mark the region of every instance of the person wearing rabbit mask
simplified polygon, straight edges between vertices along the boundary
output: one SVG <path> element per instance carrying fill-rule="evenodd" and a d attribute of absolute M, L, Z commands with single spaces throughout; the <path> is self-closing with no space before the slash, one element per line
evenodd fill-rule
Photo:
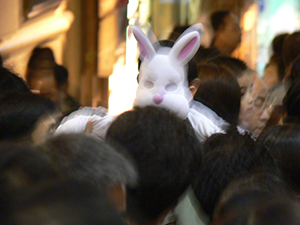
<path fill-rule="evenodd" d="M 203 30 L 202 24 L 195 24 L 181 34 L 172 47 L 166 46 L 157 46 L 158 42 L 152 43 L 139 27 L 132 25 L 129 28 L 129 38 L 132 33 L 138 43 L 141 52 L 140 57 L 141 60 L 140 71 L 138 78 L 139 85 L 138 86 L 133 106 L 137 106 L 142 107 L 150 105 L 165 108 L 173 112 L 181 119 L 190 119 L 190 113 L 192 115 L 194 123 L 192 125 L 195 130 L 199 140 L 203 141 L 208 137 L 214 133 L 223 132 L 222 128 L 220 128 L 219 118 L 215 119 L 217 116 L 213 111 L 204 106 L 200 109 L 193 109 L 193 97 L 196 92 L 199 85 L 199 79 L 192 80 L 190 88 L 187 77 L 187 65 L 196 53 L 200 45 L 201 37 Z"/>

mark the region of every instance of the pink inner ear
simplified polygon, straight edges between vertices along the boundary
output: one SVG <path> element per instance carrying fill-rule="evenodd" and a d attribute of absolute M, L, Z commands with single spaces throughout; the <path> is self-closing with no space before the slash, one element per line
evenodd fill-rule
<path fill-rule="evenodd" d="M 197 41 L 197 37 L 195 37 L 190 41 L 185 45 L 185 46 L 180 52 L 178 56 L 178 60 L 181 61 L 191 52 Z"/>
<path fill-rule="evenodd" d="M 142 43 L 142 42 L 139 37 L 134 34 L 135 37 L 138 43 L 141 53 L 142 56 L 148 59 L 149 59 L 149 57 L 145 47 Z"/>

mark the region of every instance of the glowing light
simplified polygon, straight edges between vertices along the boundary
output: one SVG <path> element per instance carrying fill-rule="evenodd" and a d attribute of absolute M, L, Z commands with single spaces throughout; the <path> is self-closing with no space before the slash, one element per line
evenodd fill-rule
<path fill-rule="evenodd" d="M 256 4 L 252 4 L 248 11 L 244 14 L 244 19 L 243 28 L 245 32 L 250 31 L 254 26 L 256 21 L 257 15 L 257 8 Z"/>

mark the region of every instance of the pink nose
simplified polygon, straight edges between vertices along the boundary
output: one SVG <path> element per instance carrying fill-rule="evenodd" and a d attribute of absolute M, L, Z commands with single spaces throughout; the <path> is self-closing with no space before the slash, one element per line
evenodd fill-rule
<path fill-rule="evenodd" d="M 157 94 L 153 96 L 153 102 L 158 105 L 159 104 L 163 101 L 163 96 Z"/>

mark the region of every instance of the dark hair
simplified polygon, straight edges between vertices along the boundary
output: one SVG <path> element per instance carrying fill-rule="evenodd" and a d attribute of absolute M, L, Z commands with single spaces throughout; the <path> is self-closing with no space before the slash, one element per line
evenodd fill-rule
<path fill-rule="evenodd" d="M 262 137 L 259 141 L 264 144 L 269 151 L 271 155 L 276 161 L 278 166 L 283 172 L 283 177 L 288 184 L 298 193 L 300 193 L 300 167 L 299 163 L 300 157 L 300 150 L 299 152 L 300 146 L 299 138 L 300 132 L 300 124 L 285 124 L 283 125 L 279 125 L 272 128 Z"/>
<path fill-rule="evenodd" d="M 106 138 L 111 144 L 123 146 L 129 155 L 134 161 L 138 170 L 139 176 L 138 185 L 134 188 L 128 188 L 127 203 L 127 210 L 130 217 L 141 224 L 146 224 L 146 222 L 157 220 L 163 211 L 175 204 L 181 194 L 185 191 L 192 180 L 202 161 L 202 149 L 191 126 L 171 113 L 161 108 L 150 106 L 142 108 L 137 107 L 118 116 L 108 129 Z"/>
<path fill-rule="evenodd" d="M 282 49 L 282 55 L 284 63 L 286 68 L 290 67 L 289 66 L 293 61 L 300 53 L 300 31 L 295 31 L 294 33 L 290 34 L 285 37 Z"/>
<path fill-rule="evenodd" d="M 210 17 L 210 19 L 211 25 L 214 31 L 217 31 L 220 27 L 224 25 L 224 20 L 229 14 L 230 16 L 230 11 L 228 10 L 220 10 L 222 11 L 217 11 L 212 13 Z"/>
<path fill-rule="evenodd" d="M 56 64 L 54 68 L 54 73 L 55 77 L 58 87 L 59 88 L 63 86 L 64 84 L 68 84 L 68 70 L 63 66 Z"/>
<path fill-rule="evenodd" d="M 202 64 L 205 64 L 214 59 L 217 58 L 222 55 L 220 51 L 217 48 L 213 47 L 205 47 L 201 45 L 198 50 L 194 57 L 196 61 L 197 65 L 198 66 Z"/>
<path fill-rule="evenodd" d="M 204 143 L 205 154 L 203 160 L 202 166 L 193 185 L 193 188 L 196 196 L 199 201 L 202 208 L 207 215 L 212 218 L 215 207 L 222 193 L 230 182 L 238 177 L 245 176 L 255 171 L 262 170 L 269 167 L 275 170 L 275 164 L 266 149 L 262 148 L 247 134 L 242 135 L 233 129 L 229 129 L 226 134 L 215 134 L 208 138 Z"/>
<path fill-rule="evenodd" d="M 274 37 L 271 44 L 273 53 L 273 55 L 282 55 L 282 52 L 284 40 L 288 35 L 288 33 L 281 33 L 283 34 L 279 34 Z"/>
<path fill-rule="evenodd" d="M 99 192 L 98 188 L 95 187 L 89 183 L 85 183 L 71 180 L 73 181 L 59 182 L 55 182 L 31 191 L 31 192 L 19 196 L 20 200 L 18 201 L 12 202 L 11 210 L 9 210 L 8 223 L 4 224 L 32 225 L 51 224 L 93 225 L 97 224 L 118 225 L 124 225 L 126 224 L 107 198 L 104 193 Z"/>
<path fill-rule="evenodd" d="M 37 151 L 29 145 L 20 144 L 5 142 L 0 142 L 0 186 L 4 185 L 8 190 L 19 192 L 19 191 L 28 190 L 40 183 L 46 182 L 49 180 L 55 180 L 57 177 L 57 173 L 51 165 L 49 160 L 41 153 Z"/>
<path fill-rule="evenodd" d="M 287 114 L 286 118 L 285 118 L 284 122 L 290 122 L 288 123 L 294 122 L 299 123 L 300 121 L 300 106 L 299 108 L 300 102 L 300 78 L 298 78 L 294 81 L 293 81 L 286 94 L 284 97 L 283 102 L 284 107 L 286 108 Z"/>
<path fill-rule="evenodd" d="M 6 68 L 1 67 L 0 70 L 0 96 L 5 94 L 15 92 L 26 93 L 30 93 L 30 90 L 27 84 L 23 79 L 12 72 Z"/>
<path fill-rule="evenodd" d="M 240 108 L 241 97 L 241 93 L 239 85 L 236 79 L 229 70 L 221 66 L 217 66 L 213 64 L 209 64 L 205 65 L 201 65 L 198 69 L 198 78 L 201 80 L 200 85 L 194 97 L 194 100 L 199 101 L 207 106 L 219 115 L 223 119 L 229 123 L 233 125 L 237 125 Z"/>
<path fill-rule="evenodd" d="M 232 73 L 235 78 L 238 78 L 244 75 L 244 73 L 247 69 L 248 68 L 245 62 L 237 58 L 232 57 L 228 56 L 220 56 L 210 61 L 217 65 L 221 65 L 229 69 Z"/>
<path fill-rule="evenodd" d="M 83 134 L 68 133 L 70 134 L 64 134 L 56 135 L 46 140 L 46 142 L 39 146 L 41 152 L 48 156 L 54 168 L 56 168 L 60 175 L 64 179 L 72 179 L 86 182 L 90 182 L 98 186 L 102 190 L 108 191 L 111 188 L 122 183 L 129 186 L 134 186 L 136 182 L 137 176 L 135 169 L 131 163 L 122 155 L 114 150 L 114 149 L 104 142 L 90 136 Z"/>
<path fill-rule="evenodd" d="M 293 192 L 289 187 L 279 176 L 274 174 L 271 172 L 257 172 L 259 173 L 254 173 L 250 176 L 243 177 L 233 181 L 229 183 L 229 184 L 223 192 L 218 203 L 214 212 L 213 220 L 213 224 L 227 224 L 228 221 L 234 221 L 242 219 L 239 218 L 241 213 L 251 212 L 252 209 L 262 204 L 275 198 L 283 198 L 294 199 L 296 198 Z"/>
<path fill-rule="evenodd" d="M 299 52 L 299 56 L 295 58 L 286 74 L 286 77 L 290 77 L 292 82 L 296 80 L 296 79 L 300 77 L 300 54 Z"/>
<path fill-rule="evenodd" d="M 5 139 L 13 140 L 24 137 L 31 134 L 35 128 L 38 121 L 42 116 L 56 112 L 57 108 L 55 104 L 51 101 L 40 96 L 30 93 L 26 94 L 22 93 L 12 93 L 2 96 L 0 99 L 0 140 L 7 140 Z"/>

